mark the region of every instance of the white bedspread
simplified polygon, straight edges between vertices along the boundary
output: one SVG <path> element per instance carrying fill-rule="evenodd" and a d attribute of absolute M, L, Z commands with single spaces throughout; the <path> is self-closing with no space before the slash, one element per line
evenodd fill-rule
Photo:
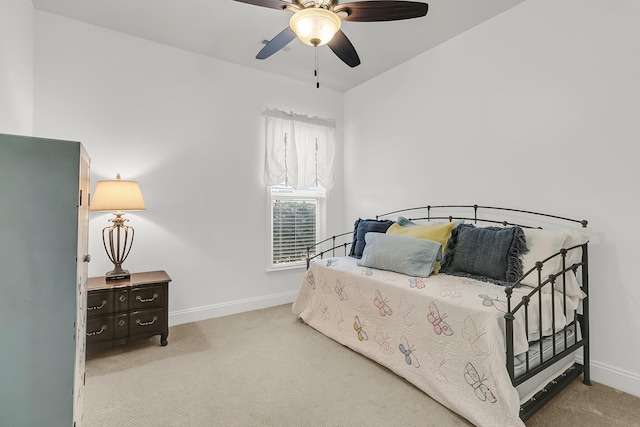
<path fill-rule="evenodd" d="M 388 271 L 377 270 L 358 266 L 352 257 L 340 257 L 320 260 L 312 265 L 305 275 L 292 312 L 320 332 L 383 365 L 405 378 L 436 400 L 479 426 L 524 426 L 519 417 L 519 397 L 509 378 L 506 368 L 504 329 L 506 304 L 503 288 L 494 284 L 441 274 L 422 279 Z M 528 346 L 521 319 L 516 320 L 516 353 L 525 352 Z M 564 326 L 564 315 L 556 313 L 556 330 Z M 528 288 L 514 289 L 514 295 L 529 292 Z M 544 329 L 551 319 L 545 319 Z"/>

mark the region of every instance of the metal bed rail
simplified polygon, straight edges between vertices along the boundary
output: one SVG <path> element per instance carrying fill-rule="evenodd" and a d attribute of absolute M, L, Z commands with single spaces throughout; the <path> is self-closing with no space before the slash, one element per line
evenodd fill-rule
<path fill-rule="evenodd" d="M 306 268 L 308 269 L 312 261 L 317 258 L 323 259 L 325 254 L 330 253 L 332 257 L 336 257 L 336 250 L 341 249 L 343 250 L 343 256 L 347 256 L 347 248 L 351 246 L 352 241 L 343 241 L 346 235 L 352 236 L 354 232 L 347 232 L 332 236 L 307 247 Z M 327 245 L 330 247 L 326 247 L 328 242 L 332 242 Z"/>

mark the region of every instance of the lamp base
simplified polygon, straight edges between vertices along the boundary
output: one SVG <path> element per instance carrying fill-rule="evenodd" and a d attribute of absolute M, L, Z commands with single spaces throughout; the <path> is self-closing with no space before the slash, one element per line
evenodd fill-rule
<path fill-rule="evenodd" d="M 102 229 L 103 244 L 108 256 L 115 269 L 104 274 L 107 281 L 122 280 L 127 280 L 131 277 L 129 271 L 122 268 L 122 264 L 127 257 L 131 249 L 134 236 L 134 228 L 124 225 L 127 219 L 122 218 L 122 213 L 118 211 L 115 218 L 110 220 L 114 225 Z"/>
<path fill-rule="evenodd" d="M 115 270 L 105 273 L 105 280 L 109 281 L 118 280 L 126 280 L 130 279 L 130 274 L 128 270 L 123 270 L 121 269 L 117 271 Z"/>

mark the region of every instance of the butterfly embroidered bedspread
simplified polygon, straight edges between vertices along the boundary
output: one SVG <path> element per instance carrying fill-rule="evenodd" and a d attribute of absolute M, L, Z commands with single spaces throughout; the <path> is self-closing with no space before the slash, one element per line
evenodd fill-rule
<path fill-rule="evenodd" d="M 475 424 L 488 426 L 505 425 L 524 426 L 519 417 L 520 398 L 512 385 L 506 369 L 504 314 L 506 310 L 506 300 L 503 288 L 494 284 L 441 274 L 426 278 L 412 277 L 397 273 L 357 266 L 355 258 L 339 257 L 320 260 L 310 266 L 304 277 L 301 287 L 293 306 L 293 312 L 308 324 L 327 336 L 385 366 L 412 383 L 438 401 Z M 522 318 L 517 318 L 514 325 L 516 354 L 528 349 Z M 556 329 L 563 327 L 565 322 L 563 313 L 556 313 Z M 544 319 L 543 328 L 552 323 L 550 317 Z M 515 289 L 514 295 L 531 290 Z"/>

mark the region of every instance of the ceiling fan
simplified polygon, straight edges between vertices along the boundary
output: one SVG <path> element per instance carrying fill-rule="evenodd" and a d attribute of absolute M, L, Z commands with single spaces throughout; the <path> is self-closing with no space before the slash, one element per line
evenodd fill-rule
<path fill-rule="evenodd" d="M 357 66 L 361 63 L 358 55 L 353 45 L 341 29 L 341 21 L 362 22 L 368 22 L 401 20 L 421 17 L 426 15 L 428 10 L 428 4 L 419 2 L 394 0 L 388 1 L 362 1 L 339 4 L 337 0 L 318 0 L 312 1 L 294 0 L 290 2 L 281 0 L 234 0 L 240 2 L 275 9 L 292 12 L 289 26 L 267 43 L 257 55 L 256 59 L 265 59 L 277 52 L 297 37 L 305 44 L 316 47 L 327 44 L 332 51 L 345 63 L 351 67 Z"/>

